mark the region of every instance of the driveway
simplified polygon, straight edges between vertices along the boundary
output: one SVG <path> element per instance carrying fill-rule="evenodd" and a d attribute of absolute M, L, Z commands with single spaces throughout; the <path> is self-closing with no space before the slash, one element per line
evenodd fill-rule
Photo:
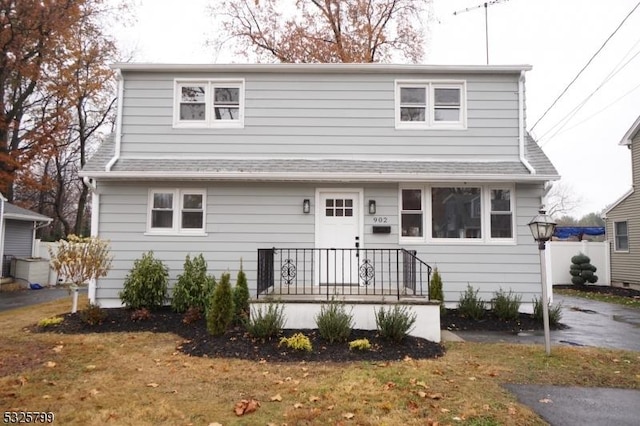
<path fill-rule="evenodd" d="M 33 305 L 58 299 L 66 297 L 71 301 L 71 297 L 68 289 L 54 286 L 55 287 L 48 287 L 38 290 L 27 289 L 14 291 L 0 292 L 0 312 L 6 311 L 12 309 Z M 86 288 L 80 288 L 79 292 L 87 292 Z"/>

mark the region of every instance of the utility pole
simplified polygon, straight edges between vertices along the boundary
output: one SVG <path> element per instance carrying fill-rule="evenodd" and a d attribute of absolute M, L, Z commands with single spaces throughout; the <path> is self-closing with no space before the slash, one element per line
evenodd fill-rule
<path fill-rule="evenodd" d="M 485 15 L 485 40 L 486 56 L 486 60 L 487 66 L 489 63 L 489 48 L 488 25 L 488 6 L 491 5 L 508 1 L 509 0 L 492 0 L 479 5 L 474 6 L 457 11 L 453 12 L 453 15 L 457 16 L 457 15 L 477 9 L 484 7 Z"/>

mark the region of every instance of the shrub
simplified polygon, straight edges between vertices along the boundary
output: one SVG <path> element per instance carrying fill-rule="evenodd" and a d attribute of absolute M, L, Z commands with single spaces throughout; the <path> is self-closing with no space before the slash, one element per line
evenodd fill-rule
<path fill-rule="evenodd" d="M 150 319 L 151 317 L 151 312 L 146 308 L 141 308 L 133 311 L 130 317 L 132 321 L 145 321 Z"/>
<path fill-rule="evenodd" d="M 154 258 L 152 250 L 142 255 L 142 258 L 135 261 L 133 267 L 125 278 L 124 289 L 118 294 L 125 306 L 132 309 L 146 308 L 153 309 L 161 307 L 166 299 L 169 273 L 166 265 L 161 261 Z"/>
<path fill-rule="evenodd" d="M 320 312 L 316 315 L 315 319 L 320 336 L 331 343 L 338 342 L 345 342 L 348 338 L 351 332 L 353 325 L 353 316 L 347 312 L 344 304 L 332 301 L 328 304 L 323 304 L 320 309 Z"/>
<path fill-rule="evenodd" d="M 192 260 L 188 254 L 183 265 L 184 273 L 178 276 L 176 284 L 173 291 L 172 306 L 173 310 L 177 312 L 185 312 L 190 308 L 197 308 L 202 312 L 204 312 L 210 292 L 215 287 L 215 278 L 207 274 L 207 263 L 201 253 Z"/>
<path fill-rule="evenodd" d="M 51 317 L 47 318 L 43 318 L 38 322 L 38 326 L 44 328 L 55 326 L 63 322 L 63 318 L 61 317 Z"/>
<path fill-rule="evenodd" d="M 280 345 L 284 345 L 294 350 L 312 352 L 312 345 L 308 337 L 301 333 L 297 333 L 292 336 L 288 338 L 284 337 L 280 338 Z"/>
<path fill-rule="evenodd" d="M 249 316 L 249 299 L 250 297 L 246 275 L 243 270 L 242 262 L 237 276 L 236 285 L 233 292 L 233 298 L 235 310 L 235 317 L 234 319 L 236 324 L 241 324 L 245 322 Z"/>
<path fill-rule="evenodd" d="M 383 307 L 375 312 L 376 326 L 382 337 L 396 341 L 402 341 L 414 326 L 416 319 L 416 314 L 409 309 L 408 307 L 396 305 L 394 307 L 387 310 Z"/>
<path fill-rule="evenodd" d="M 215 335 L 223 335 L 233 320 L 234 314 L 233 297 L 230 282 L 230 275 L 224 272 L 221 277 L 220 282 L 215 286 L 206 315 L 207 319 L 207 328 L 210 334 Z"/>
<path fill-rule="evenodd" d="M 87 324 L 92 325 L 97 325 L 102 323 L 107 317 L 107 312 L 99 306 L 94 304 L 90 303 L 86 309 L 82 310 L 79 314 L 81 321 Z"/>
<path fill-rule="evenodd" d="M 280 333 L 285 323 L 284 308 L 281 304 L 269 303 L 263 311 L 262 306 L 252 308 L 252 314 L 246 323 L 247 330 L 251 336 L 259 338 L 266 338 L 274 336 Z"/>
<path fill-rule="evenodd" d="M 549 313 L 549 322 L 550 326 L 557 326 L 562 318 L 562 306 L 559 304 L 554 305 L 550 304 L 548 309 Z M 543 307 L 542 302 L 539 298 L 534 298 L 533 318 L 540 323 L 543 323 L 544 320 L 543 315 Z"/>
<path fill-rule="evenodd" d="M 443 286 L 441 276 L 437 267 L 433 271 L 429 285 L 429 300 L 436 300 L 440 301 L 440 308 L 441 314 L 445 309 L 444 303 Z"/>
<path fill-rule="evenodd" d="M 60 277 L 77 286 L 87 284 L 89 280 L 106 276 L 111 266 L 113 257 L 110 253 L 110 249 L 109 242 L 95 237 L 82 237 L 72 234 L 67 236 L 67 240 L 60 240 L 57 244 L 55 250 L 50 246 L 48 249 L 50 256 L 52 267 Z"/>
<path fill-rule="evenodd" d="M 507 321 L 512 320 L 517 320 L 519 317 L 519 310 L 521 303 L 521 295 L 514 295 L 511 290 L 507 293 L 501 289 L 495 293 L 495 295 L 493 302 L 492 310 L 499 319 Z"/>
<path fill-rule="evenodd" d="M 475 320 L 481 319 L 485 313 L 485 302 L 478 297 L 478 290 L 474 291 L 472 286 L 468 285 L 466 290 L 461 296 L 459 300 L 458 310 L 461 315 Z"/>
<path fill-rule="evenodd" d="M 582 286 L 587 283 L 597 283 L 598 277 L 595 273 L 598 269 L 590 263 L 590 258 L 581 253 L 571 258 L 570 273 L 572 283 L 577 286 Z"/>
<path fill-rule="evenodd" d="M 371 345 L 368 339 L 364 338 L 362 339 L 357 339 L 350 342 L 349 341 L 349 346 L 350 350 L 366 351 L 371 349 Z"/>
<path fill-rule="evenodd" d="M 185 324 L 190 324 L 194 323 L 198 321 L 202 318 L 202 312 L 199 308 L 193 307 L 189 307 L 183 316 L 182 322 Z"/>

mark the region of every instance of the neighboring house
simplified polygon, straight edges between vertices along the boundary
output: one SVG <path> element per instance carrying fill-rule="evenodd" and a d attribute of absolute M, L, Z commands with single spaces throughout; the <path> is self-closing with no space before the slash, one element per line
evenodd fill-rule
<path fill-rule="evenodd" d="M 48 217 L 14 205 L 2 200 L 2 208 L 0 208 L 1 223 L 0 228 L 1 243 L 0 250 L 0 254 L 2 254 L 2 277 L 9 277 L 11 265 L 13 259 L 22 258 L 29 258 L 33 256 L 36 243 L 36 229 L 53 221 Z"/>
<path fill-rule="evenodd" d="M 638 118 L 621 140 L 620 145 L 625 146 L 631 151 L 632 175 L 632 188 L 604 212 L 606 227 L 606 233 L 610 241 L 611 280 L 613 285 L 636 286 L 640 287 L 640 194 L 637 190 L 640 186 L 640 116 Z"/>
<path fill-rule="evenodd" d="M 415 264 L 437 266 L 442 275 L 446 301 L 456 302 L 469 284 L 487 301 L 501 288 L 522 295 L 525 304 L 541 293 L 539 252 L 526 224 L 537 214 L 547 181 L 559 179 L 556 169 L 526 131 L 525 74 L 530 66 L 452 66 L 353 64 L 170 65 L 154 64 L 118 64 L 119 100 L 115 136 L 104 143 L 81 173 L 93 186 L 92 233 L 110 241 L 115 260 L 110 274 L 90 287 L 90 298 L 104 306 L 120 306 L 119 292 L 134 261 L 149 249 L 169 266 L 172 283 L 182 271 L 185 255 L 203 253 L 215 277 L 228 270 L 234 278 L 242 260 L 253 296 L 261 283 L 286 282 L 287 286 L 304 280 L 304 286 L 333 285 L 366 290 L 371 283 L 404 274 L 405 291 L 416 287 Z M 366 253 L 367 249 L 389 250 L 392 273 L 383 272 L 389 257 L 378 263 Z M 340 260 L 330 252 L 305 252 L 315 248 L 343 248 Z M 258 250 L 276 247 L 281 264 L 268 249 L 259 266 Z"/>

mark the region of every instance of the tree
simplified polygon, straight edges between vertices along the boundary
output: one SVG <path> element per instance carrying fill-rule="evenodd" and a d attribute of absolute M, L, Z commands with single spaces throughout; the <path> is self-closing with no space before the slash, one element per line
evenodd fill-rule
<path fill-rule="evenodd" d="M 236 42 L 237 53 L 247 56 L 249 52 L 255 52 L 258 61 L 278 61 L 288 63 L 362 63 L 395 61 L 417 63 L 423 57 L 425 40 L 423 28 L 430 12 L 431 0 L 291 0 L 283 5 L 282 0 L 224 0 L 210 12 L 221 21 L 222 35 L 212 43 L 220 48 L 228 41 Z"/>
<path fill-rule="evenodd" d="M 549 192 L 544 196 L 544 202 L 547 214 L 553 217 L 566 216 L 568 215 L 579 206 L 582 201 L 581 197 L 576 192 L 570 185 L 563 181 L 553 183 L 553 186 Z"/>
<path fill-rule="evenodd" d="M 605 223 L 601 216 L 601 214 L 596 212 L 591 212 L 581 218 L 578 222 L 578 226 L 599 227 L 604 227 Z"/>

